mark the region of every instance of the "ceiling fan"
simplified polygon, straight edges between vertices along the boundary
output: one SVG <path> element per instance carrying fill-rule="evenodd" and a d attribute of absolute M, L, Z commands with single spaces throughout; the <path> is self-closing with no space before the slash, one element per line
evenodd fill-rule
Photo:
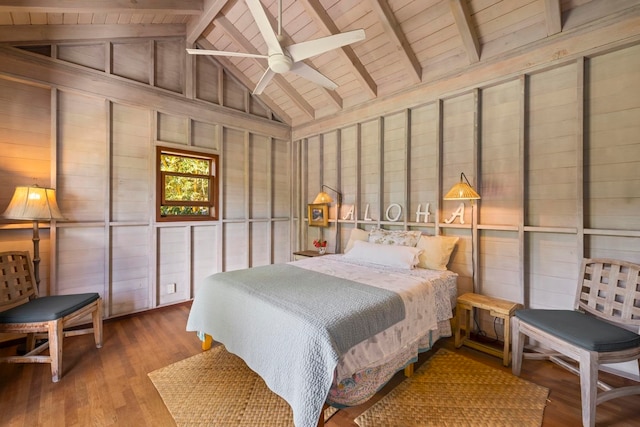
<path fill-rule="evenodd" d="M 268 60 L 268 67 L 253 91 L 255 95 L 261 94 L 267 85 L 276 74 L 281 74 L 290 71 L 317 84 L 332 90 L 337 88 L 336 84 L 318 71 L 304 63 L 303 60 L 364 39 L 366 33 L 361 29 L 337 34 L 305 42 L 298 43 L 287 46 L 282 46 L 282 0 L 278 0 L 278 33 L 274 31 L 263 7 L 259 0 L 245 0 L 248 7 L 267 45 L 268 55 L 262 55 L 238 52 L 197 49 L 187 49 L 188 54 L 239 57 L 260 58 Z"/>

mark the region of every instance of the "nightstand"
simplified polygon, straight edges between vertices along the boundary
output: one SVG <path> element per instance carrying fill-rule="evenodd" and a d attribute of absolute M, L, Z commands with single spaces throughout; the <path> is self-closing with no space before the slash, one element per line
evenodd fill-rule
<path fill-rule="evenodd" d="M 294 259 L 295 260 L 299 260 L 304 258 L 322 256 L 326 254 L 320 254 L 318 250 L 305 250 L 303 251 L 298 251 L 293 253 Z"/>
<path fill-rule="evenodd" d="M 467 293 L 457 298 L 455 334 L 455 347 L 458 348 L 463 345 L 503 358 L 503 365 L 508 366 L 511 360 L 510 341 L 511 343 L 510 319 L 516 310 L 523 307 L 521 304 L 487 296 L 473 293 Z M 503 319 L 504 325 L 504 346 L 503 350 L 497 349 L 482 343 L 470 339 L 470 332 L 473 327 L 473 309 L 476 308 L 489 311 L 491 316 Z M 465 335 L 461 337 L 461 332 L 464 315 L 465 319 L 464 327 Z"/>

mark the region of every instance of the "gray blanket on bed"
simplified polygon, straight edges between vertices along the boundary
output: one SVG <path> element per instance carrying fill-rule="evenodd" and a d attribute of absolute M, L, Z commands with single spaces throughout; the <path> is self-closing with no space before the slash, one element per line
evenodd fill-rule
<path fill-rule="evenodd" d="M 248 366 L 264 379 L 269 388 L 286 400 L 292 408 L 296 427 L 315 427 L 332 381 L 333 373 L 339 357 L 351 347 L 402 320 L 405 315 L 404 303 L 397 293 L 285 264 L 278 264 L 216 274 L 207 278 L 200 286 L 193 303 L 186 330 L 206 332 L 224 344 L 228 350 L 244 359 Z"/>

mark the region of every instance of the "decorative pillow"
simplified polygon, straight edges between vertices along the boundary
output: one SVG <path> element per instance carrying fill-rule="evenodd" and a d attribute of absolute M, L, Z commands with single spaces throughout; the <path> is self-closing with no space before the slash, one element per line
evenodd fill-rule
<path fill-rule="evenodd" d="M 388 230 L 378 228 L 370 231 L 368 241 L 371 243 L 391 245 L 406 246 L 415 247 L 420 239 L 421 231 Z"/>
<path fill-rule="evenodd" d="M 429 236 L 423 235 L 418 242 L 417 247 L 418 248 L 423 250 L 419 257 L 418 267 L 436 270 L 446 270 L 452 252 L 459 238 L 450 236 Z"/>
<path fill-rule="evenodd" d="M 368 241 L 369 236 L 369 232 L 365 230 L 354 228 L 351 232 L 348 242 L 344 250 L 344 254 L 345 253 L 349 252 L 353 246 L 355 241 Z"/>
<path fill-rule="evenodd" d="M 350 251 L 343 256 L 346 258 L 368 262 L 381 265 L 407 269 L 413 269 L 418 263 L 418 257 L 422 250 L 414 247 L 394 245 L 383 245 L 357 240 L 355 240 L 353 246 Z"/>

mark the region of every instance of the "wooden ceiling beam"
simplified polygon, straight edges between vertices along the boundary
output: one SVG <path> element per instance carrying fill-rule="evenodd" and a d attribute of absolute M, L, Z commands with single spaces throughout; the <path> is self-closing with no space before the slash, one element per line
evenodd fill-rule
<path fill-rule="evenodd" d="M 640 43 L 640 5 L 634 5 L 598 22 L 575 29 L 564 30 L 561 37 L 546 37 L 498 57 L 492 57 L 469 66 L 464 72 L 455 71 L 442 75 L 437 82 L 431 84 L 427 83 L 414 87 L 407 88 L 379 100 L 363 103 L 330 116 L 321 117 L 311 122 L 295 126 L 292 130 L 292 140 L 298 140 L 370 120 L 387 114 L 391 111 L 398 111 L 400 105 L 407 109 L 421 106 L 469 92 L 469 88 L 490 86 L 513 81 L 519 76 L 566 65 L 575 65 L 576 59 L 629 46 L 635 43 Z"/>
<path fill-rule="evenodd" d="M 82 25 L 61 25 L 6 25 L 0 26 L 0 42 L 18 42 L 22 43 L 37 42 L 43 42 L 47 44 L 60 41 L 99 40 L 107 40 L 125 38 L 185 37 L 185 24 L 104 24 Z"/>
<path fill-rule="evenodd" d="M 247 53 L 262 55 L 241 32 L 224 16 L 220 16 L 215 19 L 214 23 L 222 28 L 229 37 Z M 286 79 L 279 74 L 275 74 L 273 80 L 298 107 L 307 115 L 311 118 L 315 118 L 315 110 L 295 89 Z M 264 66 L 265 59 L 253 59 L 258 65 L 265 72 L 268 66 Z M 253 83 L 247 87 L 255 87 L 256 83 Z"/>
<path fill-rule="evenodd" d="M 0 0 L 0 12 L 56 13 L 133 13 L 198 15 L 203 13 L 203 0 L 182 0 L 178 1 L 172 0 L 93 0 L 89 1 L 83 0 Z"/>
<path fill-rule="evenodd" d="M 475 63 L 480 61 L 480 45 L 466 0 L 449 0 L 452 14 L 462 40 L 464 48 L 467 54 L 470 63 Z"/>
<path fill-rule="evenodd" d="M 352 47 L 345 46 L 340 49 L 336 50 L 342 57 L 345 64 L 350 67 L 353 74 L 367 92 L 370 98 L 377 98 L 377 85 L 356 54 Z M 314 22 L 318 27 L 329 35 L 337 34 L 341 32 L 329 16 L 318 0 L 300 0 L 300 2 Z"/>
<path fill-rule="evenodd" d="M 198 40 L 222 9 L 229 3 L 234 3 L 238 0 L 204 0 L 204 10 L 201 15 L 191 17 L 187 24 L 187 44 L 193 44 L 197 40 Z"/>
<path fill-rule="evenodd" d="M 398 51 L 401 60 L 409 71 L 409 76 L 415 84 L 422 82 L 422 68 L 409 43 L 386 0 L 371 0 L 371 4 L 379 19 L 387 35 L 396 47 Z"/>
<path fill-rule="evenodd" d="M 549 36 L 560 33 L 562 31 L 561 12 L 561 7 L 560 0 L 544 0 L 545 14 L 545 20 L 547 28 L 547 35 Z"/>

